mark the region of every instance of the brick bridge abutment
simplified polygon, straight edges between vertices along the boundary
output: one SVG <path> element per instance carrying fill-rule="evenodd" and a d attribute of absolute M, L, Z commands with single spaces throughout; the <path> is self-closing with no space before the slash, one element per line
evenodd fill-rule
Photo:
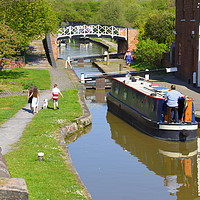
<path fill-rule="evenodd" d="M 138 43 L 138 39 L 139 31 L 138 29 L 134 29 L 128 28 L 127 31 L 127 40 L 118 39 L 118 53 L 122 53 L 126 52 L 127 48 L 128 49 L 131 51 L 135 50 L 136 48 L 136 44 Z"/>

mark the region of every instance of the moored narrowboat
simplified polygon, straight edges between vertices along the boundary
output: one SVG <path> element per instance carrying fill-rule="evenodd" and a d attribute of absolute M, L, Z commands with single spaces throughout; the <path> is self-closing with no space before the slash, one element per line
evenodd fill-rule
<path fill-rule="evenodd" d="M 140 77 L 134 77 L 129 74 L 125 77 L 112 78 L 112 84 L 111 91 L 107 93 L 107 99 L 108 111 L 110 111 L 141 131 L 146 134 L 155 138 L 172 141 L 187 141 L 195 139 L 197 136 L 198 123 L 195 120 L 194 108 L 193 99 L 189 97 L 179 98 L 178 104 L 179 122 L 175 123 L 171 121 L 171 110 L 167 108 L 166 101 L 164 97 L 168 90 L 167 88 L 157 85 L 145 80 Z"/>

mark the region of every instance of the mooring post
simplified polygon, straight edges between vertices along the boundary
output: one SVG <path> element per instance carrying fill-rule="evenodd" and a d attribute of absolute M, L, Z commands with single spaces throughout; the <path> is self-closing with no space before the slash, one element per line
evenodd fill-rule
<path fill-rule="evenodd" d="M 105 57 L 104 55 L 104 60 L 106 63 L 107 59 L 107 56 L 108 52 L 106 50 L 104 53 Z"/>
<path fill-rule="evenodd" d="M 148 80 L 149 80 L 149 73 L 147 74 L 145 74 L 145 79 Z M 148 72 L 150 70 L 147 69 L 144 71 Z"/>
<path fill-rule="evenodd" d="M 81 73 L 81 83 L 85 83 L 85 80 L 84 73 Z"/>
<path fill-rule="evenodd" d="M 122 64 L 119 64 L 119 74 L 122 70 Z"/>
<path fill-rule="evenodd" d="M 105 58 L 104 56 L 104 61 L 106 61 L 106 65 L 109 65 L 109 52 L 107 51 L 104 52 Z"/>

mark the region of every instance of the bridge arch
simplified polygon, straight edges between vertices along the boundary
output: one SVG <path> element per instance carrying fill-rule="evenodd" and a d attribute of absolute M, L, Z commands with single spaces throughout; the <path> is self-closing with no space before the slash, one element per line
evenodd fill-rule
<path fill-rule="evenodd" d="M 59 34 L 58 32 L 57 40 L 60 40 L 68 38 L 79 37 L 110 37 L 116 39 L 118 43 L 118 53 L 122 53 L 129 49 L 131 50 L 136 49 L 136 45 L 138 41 L 138 37 L 139 31 L 140 30 L 121 27 L 104 25 L 96 24 L 83 24 L 79 25 L 72 25 L 64 26 L 59 29 Z"/>

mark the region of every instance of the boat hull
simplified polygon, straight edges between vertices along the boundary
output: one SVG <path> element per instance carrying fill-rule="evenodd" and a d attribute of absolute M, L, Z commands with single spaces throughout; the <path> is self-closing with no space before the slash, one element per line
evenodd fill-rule
<path fill-rule="evenodd" d="M 121 101 L 114 97 L 109 93 L 107 95 L 107 99 L 108 111 L 109 111 L 121 118 L 128 123 L 142 132 L 152 137 L 159 139 L 171 141 L 189 141 L 195 139 L 197 136 L 197 131 L 198 127 L 197 123 L 183 124 L 162 123 L 155 121 L 153 121 L 148 118 L 147 118 L 139 112 L 137 111 L 133 108 L 127 105 Z"/>

